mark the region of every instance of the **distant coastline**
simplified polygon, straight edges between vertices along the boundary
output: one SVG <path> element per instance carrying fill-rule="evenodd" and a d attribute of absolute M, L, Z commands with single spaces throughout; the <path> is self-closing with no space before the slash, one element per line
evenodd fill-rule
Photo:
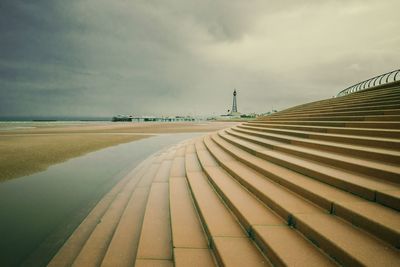
<path fill-rule="evenodd" d="M 43 121 L 110 121 L 112 116 L 108 117 L 102 117 L 80 116 L 0 116 L 0 122 L 11 122 L 9 121 L 22 122 Z"/>

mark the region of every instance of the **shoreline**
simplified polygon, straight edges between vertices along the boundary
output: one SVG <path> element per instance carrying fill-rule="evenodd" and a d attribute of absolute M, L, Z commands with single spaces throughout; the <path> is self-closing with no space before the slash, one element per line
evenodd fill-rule
<path fill-rule="evenodd" d="M 100 150 L 105 148 L 139 140 L 144 138 L 148 138 L 155 135 L 179 133 L 200 132 L 211 132 L 234 125 L 231 123 L 207 122 L 200 123 L 196 122 L 191 123 L 185 122 L 173 122 L 171 123 L 119 123 L 113 124 L 109 123 L 99 124 L 65 125 L 43 126 L 39 126 L 35 128 L 27 128 L 4 130 L 0 131 L 0 183 L 13 179 L 44 171 L 51 166 L 88 153 Z"/>
<path fill-rule="evenodd" d="M 36 135 L 24 134 L 22 135 L 9 135 L 0 137 L 0 182 L 4 182 L 13 179 L 33 174 L 39 172 L 44 171 L 52 165 L 64 162 L 70 159 L 85 155 L 105 148 L 139 140 L 150 137 L 150 135 L 109 135 L 87 134 L 83 135 L 77 134 L 56 134 Z"/>

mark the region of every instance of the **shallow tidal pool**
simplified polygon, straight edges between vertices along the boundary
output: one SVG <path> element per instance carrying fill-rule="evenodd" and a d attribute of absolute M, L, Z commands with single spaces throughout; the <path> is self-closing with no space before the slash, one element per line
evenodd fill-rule
<path fill-rule="evenodd" d="M 108 191 L 125 175 L 147 157 L 156 152 L 180 141 L 204 134 L 205 133 L 184 133 L 159 135 L 136 141 L 111 147 L 84 155 L 50 167 L 46 171 L 0 183 L 0 266 L 45 266 L 73 231 L 101 198 Z"/>

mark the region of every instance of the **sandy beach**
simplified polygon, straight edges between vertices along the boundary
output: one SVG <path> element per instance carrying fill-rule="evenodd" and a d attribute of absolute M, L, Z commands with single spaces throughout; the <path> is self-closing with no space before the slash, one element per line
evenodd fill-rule
<path fill-rule="evenodd" d="M 155 134 L 193 132 L 211 132 L 231 126 L 236 123 L 226 122 L 200 122 L 186 123 L 132 123 L 98 124 L 59 126 L 39 126 L 35 128 L 27 128 L 4 130 L 0 132 L 0 182 L 46 170 L 50 165 L 62 162 L 71 158 L 83 155 L 87 153 L 108 147 L 137 140 L 148 137 Z"/>

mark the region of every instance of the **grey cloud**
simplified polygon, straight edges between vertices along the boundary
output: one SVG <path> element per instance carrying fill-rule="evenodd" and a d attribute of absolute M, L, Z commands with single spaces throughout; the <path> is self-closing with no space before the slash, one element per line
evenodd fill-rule
<path fill-rule="evenodd" d="M 330 97 L 345 87 L 362 79 L 399 67 L 400 57 L 400 37 L 395 33 L 400 25 L 396 11 L 400 6 L 397 1 L 315 1 L 258 1 L 225 0 L 217 1 L 151 0 L 147 1 L 107 0 L 36 1 L 2 0 L 0 6 L 0 116 L 53 114 L 71 116 L 109 116 L 122 113 L 147 114 L 221 114 L 230 108 L 232 88 L 239 88 L 239 110 L 246 112 L 261 112 L 274 108 L 280 109 L 304 102 Z"/>

